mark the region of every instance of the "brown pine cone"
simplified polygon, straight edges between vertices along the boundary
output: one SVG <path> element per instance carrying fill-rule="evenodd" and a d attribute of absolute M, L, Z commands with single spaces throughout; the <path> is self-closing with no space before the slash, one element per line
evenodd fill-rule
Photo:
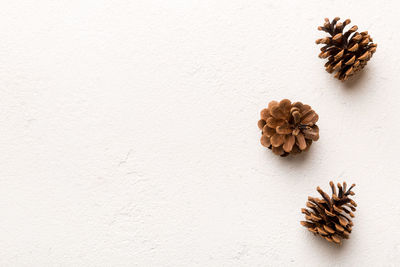
<path fill-rule="evenodd" d="M 350 28 L 347 32 L 343 33 L 343 29 L 352 21 L 348 19 L 343 22 L 337 22 L 341 19 L 337 17 L 330 22 L 328 18 L 325 18 L 324 26 L 319 26 L 317 30 L 328 32 L 330 36 L 316 40 L 316 44 L 326 44 L 321 49 L 320 58 L 328 58 L 328 61 L 325 65 L 326 71 L 332 73 L 336 71 L 335 78 L 344 81 L 346 80 L 355 73 L 363 68 L 375 52 L 377 47 L 377 44 L 372 43 L 373 41 L 367 31 L 361 32 L 362 33 L 357 32 L 358 27 L 356 25 Z"/>
<path fill-rule="evenodd" d="M 354 184 L 346 191 L 347 184 L 343 181 L 343 187 L 339 182 L 337 185 L 339 193 L 337 193 L 334 183 L 331 180 L 330 185 L 332 191 L 332 195 L 331 199 L 320 187 L 317 187 L 317 191 L 321 194 L 322 198 L 318 198 L 308 197 L 308 201 L 306 205 L 308 209 L 303 208 L 302 212 L 305 216 L 306 221 L 301 221 L 301 224 L 306 227 L 309 231 L 322 237 L 328 241 L 340 244 L 342 239 L 348 239 L 352 229 L 353 223 L 347 215 L 353 218 L 354 214 L 353 213 L 356 209 L 357 204 L 348 197 L 356 194 L 351 189 L 356 185 Z"/>
<path fill-rule="evenodd" d="M 277 155 L 284 156 L 291 154 L 297 154 L 309 148 L 313 141 L 317 141 L 319 138 L 319 127 L 315 124 L 318 120 L 318 115 L 314 112 L 309 105 L 305 105 L 300 102 L 291 103 L 291 101 L 287 99 L 283 99 L 279 103 L 276 101 L 272 101 L 268 104 L 268 108 L 261 110 L 261 118 L 258 122 L 258 126 L 262 131 L 261 144 L 270 149 Z"/>

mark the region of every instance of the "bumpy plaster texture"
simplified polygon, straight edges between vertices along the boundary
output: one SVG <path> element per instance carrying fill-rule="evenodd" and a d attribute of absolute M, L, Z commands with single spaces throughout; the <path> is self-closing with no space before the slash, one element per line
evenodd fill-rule
<path fill-rule="evenodd" d="M 354 266 L 398 265 L 400 256 L 399 151 L 400 118 L 398 111 L 400 75 L 398 1 L 270 1 L 260 0 L 208 1 L 184 0 L 88 1 L 72 0 L 13 1 L 2 1 L 0 13 L 1 44 L 0 49 L 0 266 Z M 270 100 L 291 99 L 310 104 L 319 114 L 320 139 L 306 154 L 280 159 L 259 145 L 258 113 Z M 377 52 L 364 70 L 350 81 L 342 84 L 325 72 L 315 40 L 320 37 L 317 27 L 324 17 L 349 18 L 362 29 L 368 30 L 379 45 Z M 303 219 L 300 210 L 317 185 L 325 186 L 332 179 L 358 184 L 355 199 L 359 205 L 351 238 L 338 248 L 309 233 L 298 223 Z"/>

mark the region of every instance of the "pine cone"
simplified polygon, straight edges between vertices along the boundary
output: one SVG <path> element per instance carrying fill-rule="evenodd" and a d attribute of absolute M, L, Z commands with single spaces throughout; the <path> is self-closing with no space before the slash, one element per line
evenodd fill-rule
<path fill-rule="evenodd" d="M 316 40 L 316 44 L 326 44 L 321 49 L 320 58 L 328 58 L 328 61 L 325 66 L 327 72 L 332 73 L 336 71 L 335 78 L 344 81 L 346 80 L 355 73 L 363 68 L 375 52 L 377 47 L 377 44 L 372 43 L 373 41 L 367 31 L 361 32 L 362 33 L 357 32 L 358 27 L 356 25 L 350 28 L 347 32 L 343 33 L 343 29 L 352 21 L 349 18 L 342 23 L 337 21 L 341 19 L 337 17 L 330 22 L 328 18 L 325 18 L 324 26 L 319 26 L 317 30 L 328 32 L 330 36 Z"/>
<path fill-rule="evenodd" d="M 352 229 L 353 223 L 351 220 L 346 214 L 353 218 L 354 214 L 351 212 L 356 210 L 355 207 L 357 206 L 355 202 L 348 197 L 354 195 L 354 192 L 350 190 L 356 185 L 354 184 L 346 191 L 347 184 L 343 181 L 343 188 L 340 183 L 336 184 L 339 190 L 338 195 L 334 183 L 331 181 L 330 186 L 332 190 L 332 195 L 331 199 L 320 187 L 317 187 L 317 191 L 321 194 L 322 199 L 318 198 L 308 197 L 308 201 L 306 204 L 308 209 L 302 209 L 302 213 L 305 214 L 306 221 L 301 221 L 302 225 L 308 228 L 309 231 L 322 237 L 328 241 L 340 244 L 342 239 L 348 239 Z"/>
<path fill-rule="evenodd" d="M 258 122 L 258 126 L 262 131 L 261 144 L 270 149 L 276 154 L 282 156 L 286 156 L 290 154 L 297 154 L 309 148 L 313 141 L 317 141 L 319 138 L 319 128 L 315 124 L 318 120 L 318 115 L 314 112 L 309 105 L 305 105 L 300 102 L 291 103 L 291 101 L 287 99 L 283 99 L 279 103 L 276 101 L 272 101 L 268 104 L 268 108 L 261 110 L 261 118 Z"/>

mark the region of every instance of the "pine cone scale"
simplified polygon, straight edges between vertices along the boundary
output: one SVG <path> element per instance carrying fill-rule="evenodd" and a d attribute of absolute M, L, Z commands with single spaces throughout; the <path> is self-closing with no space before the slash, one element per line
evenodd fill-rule
<path fill-rule="evenodd" d="M 292 150 L 295 143 L 295 137 L 292 135 L 287 135 L 286 134 L 284 143 L 283 148 L 285 152 L 290 153 Z"/>
<path fill-rule="evenodd" d="M 285 121 L 285 123 L 283 125 L 277 126 L 276 131 L 278 134 L 287 135 L 291 133 L 292 133 L 293 129 L 291 129 L 289 123 Z"/>

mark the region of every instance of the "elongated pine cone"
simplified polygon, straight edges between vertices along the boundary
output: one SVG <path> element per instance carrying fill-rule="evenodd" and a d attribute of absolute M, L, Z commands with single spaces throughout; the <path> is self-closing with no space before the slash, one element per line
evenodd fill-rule
<path fill-rule="evenodd" d="M 330 242 L 341 244 L 342 239 L 348 239 L 353 227 L 353 223 L 349 217 L 353 218 L 354 214 L 353 213 L 356 209 L 357 204 L 348 197 L 354 195 L 354 191 L 351 191 L 355 184 L 351 185 L 349 189 L 346 191 L 347 184 L 343 181 L 343 186 L 339 183 L 337 184 L 338 190 L 338 194 L 334 184 L 331 180 L 330 185 L 332 191 L 332 195 L 331 199 L 319 186 L 317 190 L 323 198 L 318 198 L 308 197 L 308 201 L 306 204 L 307 208 L 303 208 L 302 212 L 305 216 L 306 221 L 301 221 L 301 224 L 306 227 L 309 231 L 322 237 Z"/>
<path fill-rule="evenodd" d="M 316 40 L 316 44 L 326 44 L 321 49 L 320 58 L 328 58 L 328 61 L 325 66 L 327 72 L 332 73 L 336 71 L 335 78 L 344 81 L 360 70 L 364 68 L 368 61 L 376 51 L 377 45 L 373 43 L 373 40 L 368 33 L 368 31 L 360 32 L 362 33 L 357 32 L 358 28 L 356 25 L 352 27 L 343 34 L 344 27 L 352 21 L 348 19 L 343 22 L 337 22 L 341 19 L 337 17 L 330 22 L 328 18 L 325 18 L 325 22 L 323 26 L 319 26 L 318 30 L 327 32 L 330 36 Z"/>
<path fill-rule="evenodd" d="M 290 154 L 297 154 L 308 149 L 311 145 L 313 141 L 317 141 L 319 138 L 319 128 L 315 123 L 317 122 L 319 117 L 311 107 L 300 102 L 291 103 L 289 99 L 284 99 L 279 102 L 275 101 L 271 101 L 266 108 L 261 111 L 261 118 L 258 122 L 258 126 L 262 132 L 262 136 L 260 141 L 262 145 L 272 150 L 277 155 L 282 156 L 286 156 Z"/>

